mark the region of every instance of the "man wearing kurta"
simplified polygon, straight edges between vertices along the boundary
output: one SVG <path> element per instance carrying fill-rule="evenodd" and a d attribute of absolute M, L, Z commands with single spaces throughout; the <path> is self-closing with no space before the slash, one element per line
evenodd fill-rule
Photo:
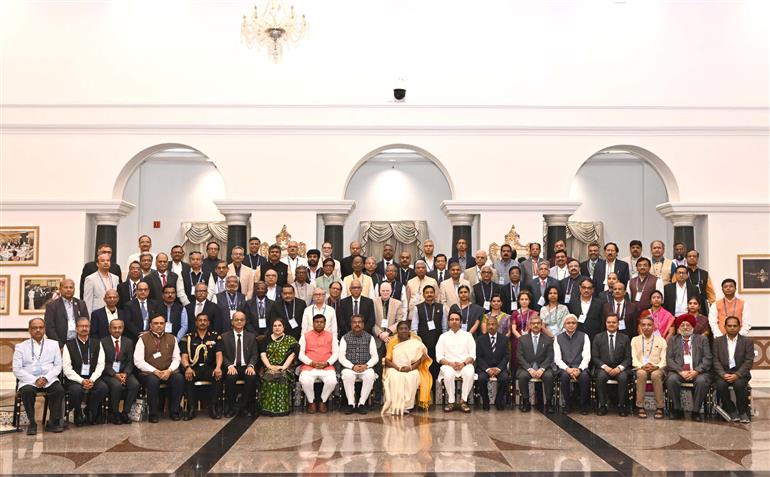
<path fill-rule="evenodd" d="M 421 260 L 418 260 L 415 265 L 415 272 L 416 276 L 408 280 L 406 284 L 406 289 L 410 313 L 417 305 L 422 302 L 423 290 L 426 285 L 431 285 L 438 295 L 439 289 L 438 283 L 431 277 L 427 276 L 427 266 L 425 262 Z"/>
<path fill-rule="evenodd" d="M 708 316 L 710 325 L 714 338 L 722 336 L 726 333 L 724 324 L 727 317 L 732 316 L 738 318 L 740 322 L 740 334 L 744 336 L 748 336 L 751 326 L 749 304 L 736 296 L 736 284 L 735 280 L 731 278 L 726 278 L 721 284 L 724 295 L 723 299 L 716 301 L 710 306 Z"/>
<path fill-rule="evenodd" d="M 326 318 L 323 314 L 313 316 L 313 329 L 302 335 L 299 342 L 300 346 L 299 358 L 302 363 L 299 380 L 307 399 L 307 411 L 312 414 L 316 412 L 314 384 L 318 378 L 323 382 L 323 388 L 321 396 L 321 402 L 318 408 L 319 412 L 324 413 L 328 412 L 327 400 L 336 387 L 337 381 L 333 364 L 337 361 L 338 353 L 337 341 L 331 332 L 325 330 Z"/>
<path fill-rule="evenodd" d="M 461 329 L 460 324 L 461 317 L 459 311 L 450 311 L 448 318 L 449 330 L 441 335 L 436 346 L 436 358 L 440 366 L 441 377 L 444 381 L 448 402 L 444 407 L 444 412 L 451 412 L 455 407 L 455 380 L 459 378 L 462 382 L 462 389 L 460 398 L 459 407 L 463 412 L 470 413 L 470 408 L 467 403 L 467 399 L 473 387 L 475 370 L 474 365 L 476 354 L 476 344 L 471 334 Z"/>

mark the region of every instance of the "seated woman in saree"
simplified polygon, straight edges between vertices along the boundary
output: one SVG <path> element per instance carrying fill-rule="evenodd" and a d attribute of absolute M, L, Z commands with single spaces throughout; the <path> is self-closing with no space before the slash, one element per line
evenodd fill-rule
<path fill-rule="evenodd" d="M 386 355 L 384 359 L 383 386 L 385 401 L 382 408 L 381 414 L 401 415 L 407 414 L 415 407 L 415 396 L 419 387 L 418 406 L 426 410 L 431 402 L 432 378 L 429 369 L 432 362 L 426 347 L 417 335 L 410 332 L 410 325 L 406 320 L 398 323 L 396 336 L 392 337 L 387 344 Z"/>
<path fill-rule="evenodd" d="M 260 356 L 264 367 L 261 368 L 261 390 L 260 397 L 263 415 L 274 416 L 288 415 L 291 410 L 291 392 L 293 388 L 294 374 L 292 365 L 298 351 L 298 344 L 295 338 L 285 333 L 285 326 L 282 319 L 277 319 L 272 324 L 272 333 L 265 338 L 260 344 Z"/>

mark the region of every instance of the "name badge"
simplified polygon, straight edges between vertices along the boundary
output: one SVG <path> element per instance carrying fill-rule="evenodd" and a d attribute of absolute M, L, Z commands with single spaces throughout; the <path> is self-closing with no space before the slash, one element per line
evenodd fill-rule
<path fill-rule="evenodd" d="M 490 302 L 489 300 L 485 300 L 483 304 L 483 308 L 488 311 L 491 307 L 490 306 Z"/>
<path fill-rule="evenodd" d="M 620 330 L 624 330 L 626 329 L 626 325 L 625 320 L 621 319 L 619 322 L 619 326 L 618 329 Z"/>
<path fill-rule="evenodd" d="M 383 328 L 383 329 L 388 327 L 388 320 L 386 319 L 382 319 L 381 322 L 381 328 Z"/>
<path fill-rule="evenodd" d="M 684 355 L 684 364 L 687 364 L 692 366 L 692 356 L 691 354 L 689 355 Z"/>
<path fill-rule="evenodd" d="M 571 298 L 571 294 L 566 294 L 564 298 L 565 303 L 570 302 Z"/>
<path fill-rule="evenodd" d="M 114 372 L 119 373 L 120 371 L 120 362 L 118 361 L 114 361 L 112 367 Z"/>
<path fill-rule="evenodd" d="M 578 322 L 581 323 L 585 323 L 586 319 L 586 315 L 585 314 L 581 314 L 578 319 Z"/>
<path fill-rule="evenodd" d="M 157 352 L 152 355 L 154 359 L 157 359 L 161 357 L 161 352 Z"/>
<path fill-rule="evenodd" d="M 233 315 L 235 314 L 237 310 L 230 309 L 229 311 L 230 319 L 232 320 Z"/>
<path fill-rule="evenodd" d="M 463 323 L 461 326 L 461 329 L 464 331 L 468 331 L 468 325 L 467 323 Z"/>
<path fill-rule="evenodd" d="M 298 323 L 297 323 L 296 319 L 293 318 L 289 320 L 289 323 L 292 328 L 294 328 L 298 327 Z"/>
<path fill-rule="evenodd" d="M 659 330 L 654 330 L 653 335 L 654 336 L 658 336 L 660 337 L 661 335 Z"/>
<path fill-rule="evenodd" d="M 637 292 L 635 296 L 635 297 L 634 301 L 639 302 L 641 301 L 642 296 L 642 292 Z"/>
<path fill-rule="evenodd" d="M 499 285 L 503 285 L 504 283 L 504 277 L 500 276 L 502 277 L 499 277 L 498 282 Z"/>
<path fill-rule="evenodd" d="M 81 375 L 84 376 L 88 376 L 90 373 L 90 363 L 88 364 L 83 363 L 81 367 Z"/>
<path fill-rule="evenodd" d="M 259 318 L 258 321 L 258 327 L 261 328 L 266 328 L 266 319 L 264 318 Z"/>
<path fill-rule="evenodd" d="M 511 308 L 513 310 L 511 311 L 519 309 L 518 308 L 518 304 L 514 302 L 511 304 Z"/>
<path fill-rule="evenodd" d="M 542 296 L 541 296 L 538 301 L 537 304 L 540 306 L 544 306 L 545 304 L 545 298 Z"/>
<path fill-rule="evenodd" d="M 165 332 L 167 333 L 171 333 L 172 331 L 172 326 L 173 326 L 171 322 L 166 322 L 165 327 Z"/>
<path fill-rule="evenodd" d="M 647 356 L 643 356 L 642 361 L 644 365 L 645 363 L 645 365 L 649 363 L 649 357 Z"/>
<path fill-rule="evenodd" d="M 427 322 L 428 330 L 431 331 L 435 330 L 436 328 L 435 324 L 433 320 L 428 320 Z"/>

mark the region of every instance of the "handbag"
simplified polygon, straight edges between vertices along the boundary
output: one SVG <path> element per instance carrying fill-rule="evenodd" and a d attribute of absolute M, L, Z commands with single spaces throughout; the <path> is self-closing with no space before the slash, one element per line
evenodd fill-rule
<path fill-rule="evenodd" d="M 140 422 L 148 420 L 148 408 L 146 399 L 141 398 L 137 398 L 133 405 L 128 414 L 129 418 L 134 422 Z"/>

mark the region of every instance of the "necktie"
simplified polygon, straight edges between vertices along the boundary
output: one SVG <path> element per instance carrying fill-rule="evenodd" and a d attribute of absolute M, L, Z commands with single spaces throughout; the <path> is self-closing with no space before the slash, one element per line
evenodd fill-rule
<path fill-rule="evenodd" d="M 546 282 L 544 279 L 541 279 L 540 289 L 541 293 L 541 297 L 542 296 L 544 295 Z"/>
<path fill-rule="evenodd" d="M 135 294 L 136 284 L 133 282 L 131 282 L 131 297 L 134 298 L 135 298 Z"/>
<path fill-rule="evenodd" d="M 591 277 L 592 279 L 593 277 L 595 266 L 595 262 L 591 261 L 590 263 L 589 261 L 589 273 Z"/>
<path fill-rule="evenodd" d="M 443 281 L 443 271 L 440 271 L 438 275 L 439 279 L 439 283 Z"/>
<path fill-rule="evenodd" d="M 237 334 L 236 351 L 236 363 L 235 361 L 236 366 L 241 366 L 242 364 L 241 359 L 242 349 L 242 345 L 241 334 L 239 333 Z"/>
<path fill-rule="evenodd" d="M 218 284 L 218 291 L 221 292 L 224 290 L 224 281 L 220 278 L 219 277 Z"/>
<path fill-rule="evenodd" d="M 162 273 L 161 276 L 162 285 L 165 287 L 167 283 L 166 278 L 166 274 L 164 273 Z"/>
<path fill-rule="evenodd" d="M 619 319 L 621 312 L 621 305 L 620 303 L 616 303 L 616 314 L 618 317 Z"/>
<path fill-rule="evenodd" d="M 683 341 L 683 349 L 684 355 L 688 355 L 692 352 L 690 350 L 689 339 L 685 338 Z M 683 370 L 687 371 L 691 370 L 690 364 L 684 362 L 683 366 Z"/>
<path fill-rule="evenodd" d="M 202 313 L 204 304 L 203 302 L 198 302 L 196 305 L 195 316 L 200 315 L 198 314 Z"/>
<path fill-rule="evenodd" d="M 389 300 L 388 300 L 383 303 L 384 314 L 384 318 L 387 319 L 388 317 L 388 312 Z"/>
<path fill-rule="evenodd" d="M 496 337 L 495 335 L 491 335 L 491 346 L 492 354 L 494 354 L 496 350 Z"/>
<path fill-rule="evenodd" d="M 120 355 L 120 346 L 119 339 L 115 339 L 115 357 L 114 361 L 119 361 Z"/>
<path fill-rule="evenodd" d="M 359 311 L 358 300 L 354 300 L 353 311 L 353 313 L 354 315 L 359 313 Z"/>
<path fill-rule="evenodd" d="M 264 317 L 264 303 L 263 301 L 259 301 L 258 304 L 258 309 L 259 317 Z"/>
<path fill-rule="evenodd" d="M 610 355 L 610 359 L 611 357 L 611 360 L 614 355 L 614 334 L 610 334 L 612 335 L 609 335 Z"/>
<path fill-rule="evenodd" d="M 140 302 L 141 309 L 143 320 L 145 320 L 146 321 L 148 317 L 148 312 L 146 306 L 146 302 L 142 301 L 143 302 Z"/>
<path fill-rule="evenodd" d="M 535 335 L 531 335 L 533 336 L 533 349 L 535 352 L 537 351 L 539 336 Z"/>

